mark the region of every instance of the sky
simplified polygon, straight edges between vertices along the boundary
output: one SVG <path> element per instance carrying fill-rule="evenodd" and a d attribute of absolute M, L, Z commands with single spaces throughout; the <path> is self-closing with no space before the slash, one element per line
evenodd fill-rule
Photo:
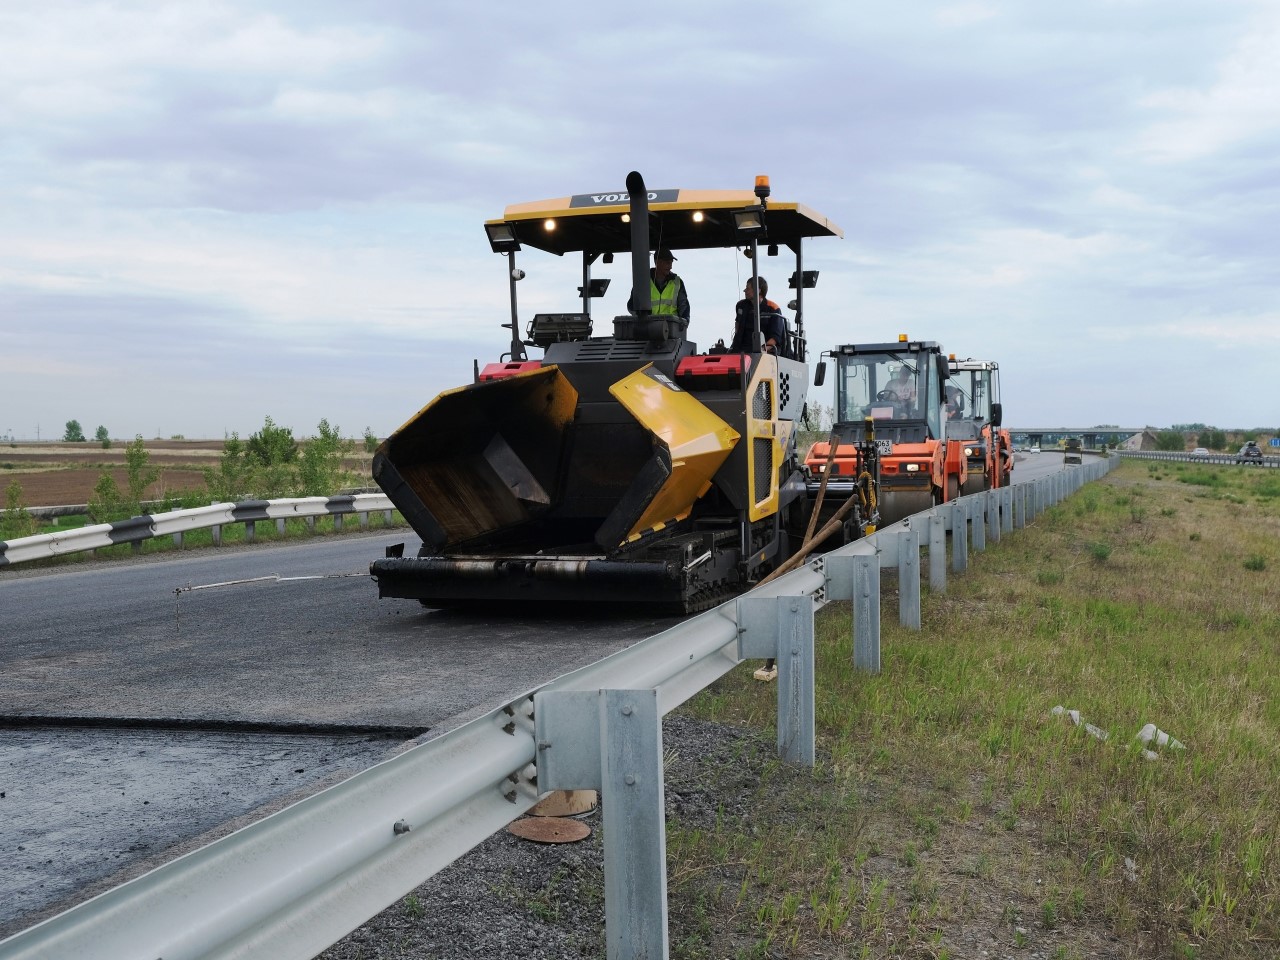
<path fill-rule="evenodd" d="M 898 338 L 937 340 L 956 355 L 1000 362 L 1006 426 L 1204 423 L 1224 428 L 1280 427 L 1280 56 L 1280 5 L 1270 0 L 1078 0 L 1074 3 L 693 2 L 644 16 L 623 5 L 573 2 L 113 2 L 5 0 L 0 22 L 0 437 L 58 439 L 69 419 L 119 438 L 249 436 L 269 417 L 304 438 L 325 418 L 346 436 L 385 435 L 509 347 L 506 261 L 491 253 L 481 224 L 513 203 L 621 188 L 633 169 L 653 188 L 746 189 L 767 173 L 776 199 L 802 202 L 837 222 L 845 236 L 812 242 L 804 266 L 821 271 L 804 316 L 811 348 Z M 689 338 L 704 346 L 730 336 L 744 257 L 698 250 L 676 263 L 692 302 Z M 532 250 L 522 254 L 521 324 L 537 310 L 574 310 L 578 267 Z M 630 267 L 619 257 L 609 295 L 592 306 L 597 317 L 623 313 Z M 830 378 L 810 399 L 830 404 Z"/>

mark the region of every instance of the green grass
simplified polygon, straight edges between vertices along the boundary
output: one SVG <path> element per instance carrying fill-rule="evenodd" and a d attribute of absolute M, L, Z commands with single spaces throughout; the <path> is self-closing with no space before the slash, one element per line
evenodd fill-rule
<path fill-rule="evenodd" d="M 968 573 L 950 577 L 946 594 L 925 594 L 921 632 L 899 628 L 889 579 L 882 605 L 882 673 L 872 676 L 853 671 L 848 607 L 828 606 L 817 623 L 819 770 L 753 792 L 761 816 L 696 843 L 672 829 L 671 858 L 672 898 L 707 896 L 697 885 L 710 863 L 738 863 L 737 933 L 784 956 L 969 956 L 973 950 L 960 931 L 980 927 L 1006 951 L 1035 946 L 1054 956 L 1091 956 L 1112 936 L 1134 957 L 1273 958 L 1280 948 L 1280 667 L 1280 503 L 1259 493 L 1274 482 L 1257 471 L 1197 467 L 1192 475 L 1216 480 L 1155 479 L 1145 465 L 1127 464 L 971 559 Z M 772 730 L 776 688 L 753 682 L 747 663 L 685 707 L 697 716 Z M 1132 738 L 1149 721 L 1187 745 L 1148 761 Z M 1101 741 L 1049 711 L 1060 704 L 1111 735 Z M 809 907 L 791 912 L 788 896 Z"/>

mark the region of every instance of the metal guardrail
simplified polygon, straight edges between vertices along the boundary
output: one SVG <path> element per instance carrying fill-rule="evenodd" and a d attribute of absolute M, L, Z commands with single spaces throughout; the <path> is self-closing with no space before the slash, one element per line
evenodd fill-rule
<path fill-rule="evenodd" d="M 1213 453 L 1207 454 L 1196 454 L 1188 452 L 1142 451 L 1117 450 L 1118 454 L 1126 458 L 1191 463 L 1210 465 L 1227 465 L 1260 466 L 1266 468 L 1280 468 L 1280 457 L 1264 455 L 1261 460 L 1244 461 L 1238 454 Z"/>
<path fill-rule="evenodd" d="M 260 958 L 303 960 L 314 956 L 532 807 L 543 794 L 562 789 L 599 789 L 607 828 L 604 855 L 607 956 L 613 960 L 668 957 L 661 717 L 747 658 L 776 657 L 778 664 L 778 747 L 785 760 L 814 763 L 814 611 L 834 600 L 852 600 L 853 662 L 858 669 L 879 672 L 880 570 L 898 570 L 900 620 L 912 629 L 920 628 L 920 544 L 928 543 L 929 582 L 934 591 L 946 590 L 948 530 L 951 535 L 951 571 L 966 570 L 970 550 L 980 551 L 1117 464 L 1115 457 L 1096 460 L 1030 482 L 963 497 L 806 562 L 802 567 L 736 599 L 518 697 L 488 714 L 1 942 L 0 960 Z"/>
<path fill-rule="evenodd" d="M 367 526 L 369 513 L 382 511 L 389 523 L 394 508 L 386 494 L 346 494 L 336 496 L 242 501 L 140 516 L 124 520 L 0 542 L 0 567 L 126 543 L 140 544 L 144 540 L 161 536 L 172 536 L 176 545 L 181 546 L 183 534 L 196 529 L 213 529 L 215 545 L 221 544 L 221 526 L 238 523 L 245 524 L 246 540 L 253 541 L 256 522 L 275 520 L 280 533 L 288 519 L 305 518 L 313 524 L 316 517 L 331 516 L 340 529 L 342 516 L 357 514 L 362 526 Z"/>

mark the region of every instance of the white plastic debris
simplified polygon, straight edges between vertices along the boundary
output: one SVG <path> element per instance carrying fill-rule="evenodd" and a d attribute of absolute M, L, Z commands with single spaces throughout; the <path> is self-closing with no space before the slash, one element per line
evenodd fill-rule
<path fill-rule="evenodd" d="M 1154 743 L 1156 747 L 1185 750 L 1185 745 L 1158 728 L 1152 723 L 1146 723 L 1134 738 L 1148 746 Z"/>
<path fill-rule="evenodd" d="M 1070 709 L 1058 705 L 1051 709 L 1050 714 L 1057 716 L 1066 715 L 1075 726 L 1079 726 L 1083 723 L 1080 710 Z M 1089 723 L 1082 724 L 1086 731 L 1097 739 L 1104 741 L 1110 737 L 1108 732 Z"/>
<path fill-rule="evenodd" d="M 1101 729 L 1094 725 L 1086 722 L 1085 727 L 1086 731 L 1097 739 L 1105 742 L 1109 737 L 1109 732 Z"/>
<path fill-rule="evenodd" d="M 1124 879 L 1131 883 L 1136 883 L 1138 879 L 1136 862 L 1132 858 L 1124 857 Z"/>

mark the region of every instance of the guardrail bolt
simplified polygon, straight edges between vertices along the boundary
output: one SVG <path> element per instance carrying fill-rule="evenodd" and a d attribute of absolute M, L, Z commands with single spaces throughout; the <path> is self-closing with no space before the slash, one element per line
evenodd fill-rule
<path fill-rule="evenodd" d="M 636 780 L 635 776 L 631 774 L 624 775 L 624 781 L 626 785 L 631 786 L 635 784 Z"/>
<path fill-rule="evenodd" d="M 398 820 L 393 826 L 393 833 L 396 835 L 400 835 L 409 833 L 413 827 L 404 820 Z"/>
<path fill-rule="evenodd" d="M 629 705 L 624 705 L 621 709 L 621 711 L 624 716 L 628 716 L 632 715 L 633 711 L 632 707 Z"/>

